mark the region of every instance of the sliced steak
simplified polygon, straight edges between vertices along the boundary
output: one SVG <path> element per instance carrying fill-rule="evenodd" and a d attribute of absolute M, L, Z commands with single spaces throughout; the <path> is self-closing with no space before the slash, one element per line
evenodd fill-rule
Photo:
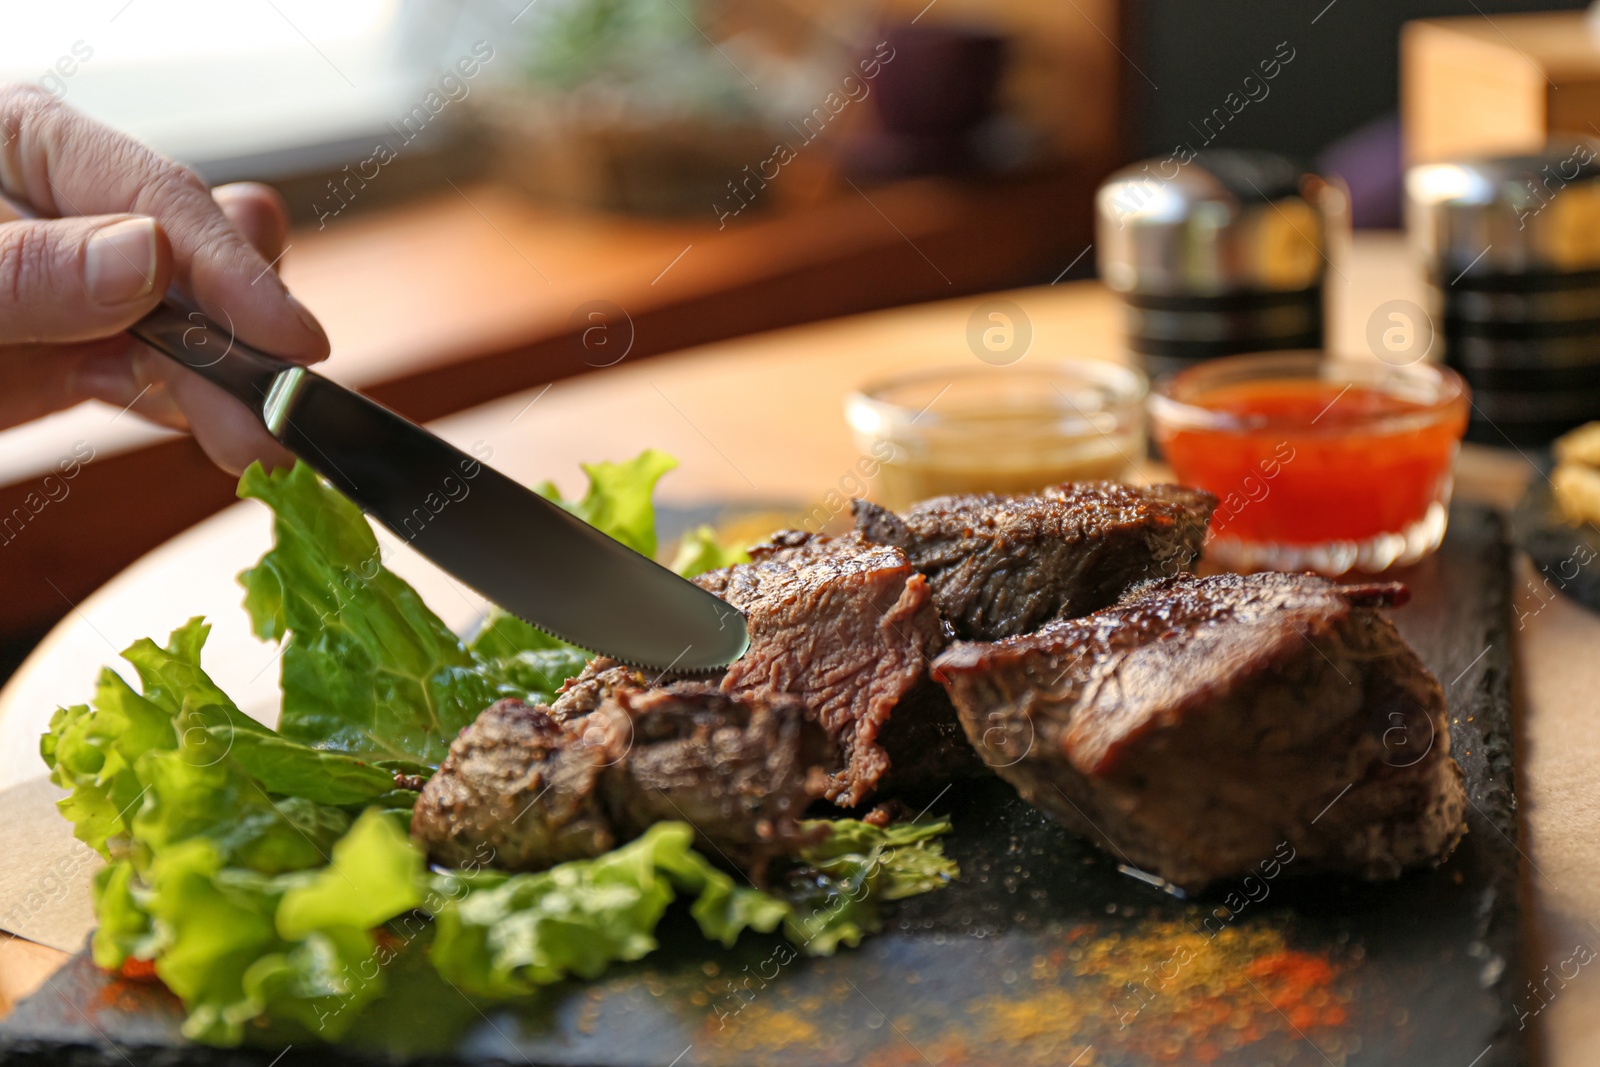
<path fill-rule="evenodd" d="M 940 497 L 921 502 L 901 516 L 861 499 L 853 502 L 858 532 L 866 541 L 902 548 L 918 571 L 928 577 L 939 609 L 961 638 L 991 640 L 1028 633 L 1055 619 L 1083 615 L 1107 606 L 1134 584 L 1188 571 L 1196 561 L 1216 499 L 1205 491 L 1170 485 L 1140 487 L 1102 482 L 1063 484 L 1035 494 L 1008 496 L 985 494 Z"/>
<path fill-rule="evenodd" d="M 889 765 L 889 757 L 879 743 L 879 732 L 904 697 L 925 677 L 928 660 L 944 642 L 944 632 L 924 577 L 916 572 L 900 548 L 870 544 L 854 533 L 836 538 L 791 531 L 777 535 L 771 543 L 751 550 L 751 562 L 703 574 L 694 581 L 746 613 L 752 647 L 720 679 L 724 692 L 799 697 L 838 747 L 841 765 L 830 777 L 826 796 L 842 806 L 856 806 L 875 790 Z"/>
<path fill-rule="evenodd" d="M 1170 578 L 1136 590 L 1112 608 L 996 643 L 961 643 L 939 656 L 933 671 L 951 693 L 969 737 L 988 762 L 1027 799 L 1126 862 L 1188 889 L 1246 874 L 1287 841 L 1297 871 L 1333 870 L 1381 879 L 1444 857 L 1461 835 L 1465 798 L 1459 769 L 1450 755 L 1445 701 L 1440 687 L 1378 607 L 1402 597 L 1399 585 L 1341 586 L 1310 575 L 1259 574 Z"/>
<path fill-rule="evenodd" d="M 475 862 L 509 870 L 538 870 L 569 860 L 597 856 L 666 819 L 690 822 L 707 851 L 759 877 L 768 857 L 790 851 L 806 841 L 797 817 L 824 788 L 828 741 L 797 700 L 730 695 L 704 685 L 682 684 L 651 690 L 621 687 L 589 714 L 559 723 L 546 709 L 507 699 L 490 706 L 456 739 L 445 762 L 425 786 L 413 812 L 412 834 L 434 862 L 454 866 Z"/>
<path fill-rule="evenodd" d="M 583 731 L 557 722 L 546 709 L 507 698 L 488 707 L 455 739 L 444 762 L 427 783 L 413 809 L 411 834 L 435 863 L 458 868 L 475 862 L 509 870 L 532 870 L 605 853 L 617 843 L 617 836 L 600 802 L 600 780 L 603 769 L 625 751 L 626 732 L 615 738 L 601 730 L 585 738 Z"/>
<path fill-rule="evenodd" d="M 810 839 L 798 826 L 805 807 L 824 792 L 832 747 L 820 727 L 807 717 L 803 703 L 793 698 L 732 696 L 703 685 L 682 684 L 648 691 L 628 690 L 617 693 L 605 711 L 617 709 L 632 726 L 631 746 L 615 772 L 605 775 L 602 795 L 613 823 L 624 836 L 636 836 L 658 821 L 681 820 L 693 826 L 703 848 L 758 876 L 768 857 L 789 853 Z"/>

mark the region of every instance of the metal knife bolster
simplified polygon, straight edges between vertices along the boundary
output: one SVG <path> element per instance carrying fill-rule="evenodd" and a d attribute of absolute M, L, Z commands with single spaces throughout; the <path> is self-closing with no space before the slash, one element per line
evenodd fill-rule
<path fill-rule="evenodd" d="M 169 292 L 164 302 L 128 330 L 132 335 L 222 388 L 261 416 L 276 437 L 277 433 L 265 415 L 275 391 L 279 394 L 306 372 L 304 367 L 259 351 L 234 338 L 177 293 Z"/>

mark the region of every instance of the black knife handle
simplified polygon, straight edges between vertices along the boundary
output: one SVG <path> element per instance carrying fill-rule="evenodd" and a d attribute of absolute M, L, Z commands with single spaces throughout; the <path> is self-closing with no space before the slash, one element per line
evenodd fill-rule
<path fill-rule="evenodd" d="M 129 328 L 129 332 L 141 341 L 222 388 L 261 415 L 276 383 L 285 372 L 301 370 L 295 364 L 263 353 L 236 339 L 231 331 L 214 322 L 181 295 L 170 291 L 162 304 Z"/>

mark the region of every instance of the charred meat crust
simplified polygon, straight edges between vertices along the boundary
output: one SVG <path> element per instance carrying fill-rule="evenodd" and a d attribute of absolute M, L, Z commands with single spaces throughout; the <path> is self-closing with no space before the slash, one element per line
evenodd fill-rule
<path fill-rule="evenodd" d="M 954 699 L 969 739 L 1024 797 L 1119 857 L 1186 889 L 1245 874 L 1285 841 L 1295 850 L 1297 871 L 1331 870 L 1375 878 L 1395 877 L 1403 868 L 1442 859 L 1459 839 L 1465 802 L 1459 769 L 1450 757 L 1445 701 L 1438 685 L 1390 622 L 1370 605 L 1397 597 L 1393 587 L 1342 587 L 1310 575 L 1258 574 L 1171 578 L 1137 589 L 1112 608 L 993 644 L 959 643 L 937 659 L 934 671 Z"/>
<path fill-rule="evenodd" d="M 988 641 L 1031 632 L 1051 621 L 1085 614 L 1106 606 L 1136 583 L 1188 571 L 1197 559 L 1215 498 L 1205 491 L 1170 485 L 1139 487 L 1103 482 L 1062 484 L 1035 494 L 1009 496 L 982 494 L 940 497 L 919 503 L 900 516 L 867 501 L 852 501 L 858 533 L 865 541 L 899 548 L 930 582 L 936 604 L 960 638 Z"/>
<path fill-rule="evenodd" d="M 568 860 L 595 857 L 614 847 L 618 838 L 599 801 L 601 771 L 622 755 L 621 740 L 599 729 L 589 734 L 562 725 L 544 708 L 507 698 L 490 706 L 455 739 L 443 764 L 425 786 L 413 810 L 411 834 L 434 862 L 451 868 L 483 863 L 510 870 L 536 870 Z"/>
<path fill-rule="evenodd" d="M 878 737 L 899 704 L 926 676 L 928 660 L 944 644 L 944 631 L 924 577 L 916 572 L 899 548 L 870 544 L 855 533 L 836 538 L 791 531 L 776 535 L 771 543 L 751 550 L 751 562 L 701 575 L 694 581 L 746 613 L 752 646 L 722 677 L 723 692 L 799 698 L 838 747 L 841 763 L 829 779 L 826 798 L 842 806 L 857 806 L 876 790 L 891 762 Z"/>
<path fill-rule="evenodd" d="M 801 830 L 799 821 L 806 806 L 825 790 L 825 767 L 832 759 L 831 745 L 799 701 L 785 697 L 761 699 L 725 694 L 711 687 L 690 684 L 645 691 L 618 692 L 613 702 L 633 728 L 629 753 L 602 784 L 606 810 L 615 826 L 632 837 L 657 822 L 677 819 L 691 824 L 702 847 L 757 876 L 771 856 L 787 854 L 816 837 Z"/>

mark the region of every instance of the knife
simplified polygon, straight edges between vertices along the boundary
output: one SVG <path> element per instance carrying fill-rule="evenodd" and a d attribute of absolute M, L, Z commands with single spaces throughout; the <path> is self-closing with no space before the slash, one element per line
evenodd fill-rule
<path fill-rule="evenodd" d="M 235 338 L 175 291 L 128 332 L 228 392 L 258 416 L 268 433 L 381 524 L 449 574 L 503 608 L 562 640 L 638 667 L 687 673 L 713 671 L 738 659 L 749 645 L 744 615 L 714 595 L 592 527 L 566 510 L 375 402 L 301 366 L 258 351 Z"/>

